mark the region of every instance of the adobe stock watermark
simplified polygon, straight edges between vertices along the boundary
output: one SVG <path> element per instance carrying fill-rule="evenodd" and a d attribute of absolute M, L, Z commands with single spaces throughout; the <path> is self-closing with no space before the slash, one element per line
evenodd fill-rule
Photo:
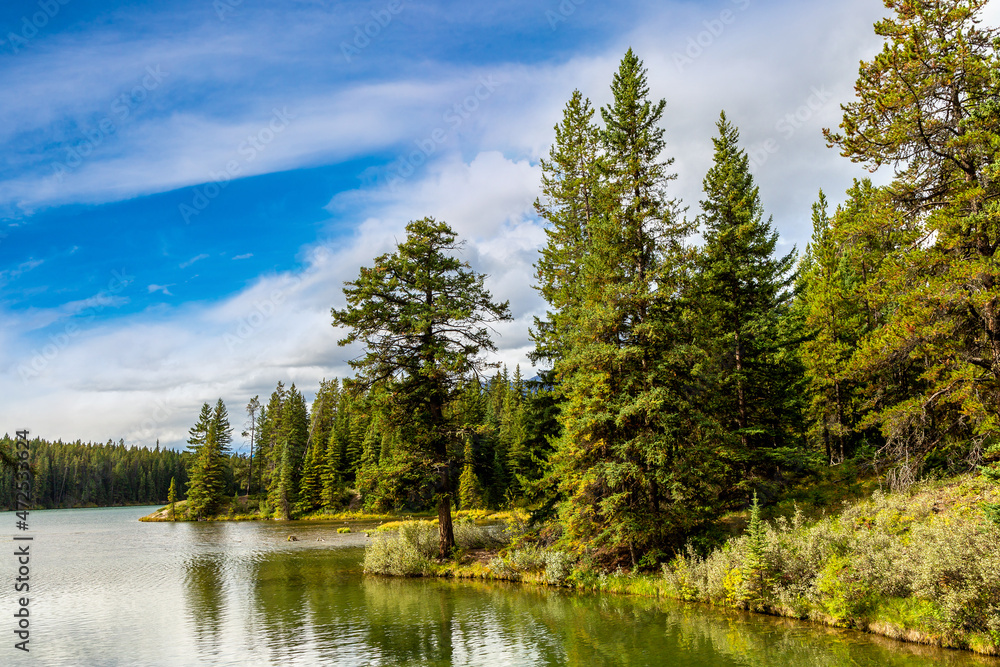
<path fill-rule="evenodd" d="M 365 23 L 354 26 L 354 35 L 351 42 L 343 41 L 339 44 L 344 60 L 349 63 L 371 44 L 390 24 L 395 16 L 402 12 L 404 8 L 403 0 L 391 0 L 381 9 L 371 11 L 372 20 Z"/>
<path fill-rule="evenodd" d="M 704 28 L 694 36 L 688 38 L 687 43 L 683 51 L 674 53 L 673 60 L 679 72 L 683 71 L 686 67 L 692 64 L 699 58 L 725 33 L 726 29 L 737 21 L 738 13 L 746 10 L 751 5 L 751 0 L 730 0 L 731 4 L 735 6 L 737 11 L 726 9 L 720 12 L 716 18 L 701 22 Z"/>
<path fill-rule="evenodd" d="M 29 15 L 22 16 L 18 32 L 8 31 L 5 39 L 0 39 L 0 47 L 9 43 L 14 54 L 18 53 L 27 46 L 30 41 L 58 15 L 62 7 L 68 4 L 71 0 L 38 0 L 37 5 L 40 10 Z"/>
<path fill-rule="evenodd" d="M 14 555 L 16 559 L 15 570 L 17 575 L 14 579 L 13 590 L 23 596 L 17 599 L 18 611 L 13 614 L 16 625 L 13 632 L 20 641 L 13 644 L 15 649 L 29 652 L 30 631 L 29 610 L 30 599 L 27 595 L 30 591 L 30 542 L 34 537 L 23 532 L 14 536 L 15 546 Z M 16 433 L 15 451 L 16 465 L 14 476 L 15 504 L 15 528 L 20 531 L 29 531 L 28 519 L 33 495 L 33 476 L 30 469 L 28 431 L 19 429 Z"/>
<path fill-rule="evenodd" d="M 40 348 L 34 349 L 28 362 L 19 365 L 17 371 L 22 381 L 26 382 L 42 374 L 49 366 L 74 339 L 81 334 L 80 317 L 86 322 L 92 321 L 107 307 L 106 303 L 98 303 L 82 310 L 76 316 L 67 323 L 61 332 L 50 335 L 47 343 Z M 134 281 L 134 277 L 128 275 L 123 268 L 121 271 L 114 270 L 105 290 L 98 295 L 105 298 L 118 294 Z"/>
<path fill-rule="evenodd" d="M 241 6 L 244 0 L 213 0 L 212 6 L 219 20 L 224 22 L 227 18 L 227 14 L 235 13 L 237 7 Z"/>
<path fill-rule="evenodd" d="M 793 111 L 785 114 L 775 124 L 775 129 L 781 136 L 784 141 L 789 140 L 823 108 L 832 98 L 832 94 L 823 86 L 818 87 L 813 86 L 809 95 L 803 103 Z M 751 163 L 754 167 L 759 167 L 765 164 L 771 156 L 779 152 L 781 148 L 781 141 L 772 136 L 749 147 L 747 152 Z"/>
<path fill-rule="evenodd" d="M 449 128 L 439 126 L 422 139 L 414 140 L 416 148 L 405 155 L 400 156 L 388 166 L 385 178 L 390 188 L 393 192 L 435 153 L 449 139 L 450 133 L 458 129 L 481 107 L 482 103 L 489 99 L 502 84 L 490 75 L 479 79 L 479 84 L 472 93 L 446 110 L 442 116 L 442 120 Z"/>
<path fill-rule="evenodd" d="M 279 135 L 285 131 L 296 115 L 284 107 L 282 109 L 272 108 L 272 119 L 255 134 L 248 135 L 246 139 L 237 146 L 236 152 L 241 159 L 232 159 L 227 162 L 222 170 L 208 172 L 211 181 L 194 189 L 190 203 L 182 203 L 177 206 L 184 223 L 190 223 L 191 219 L 205 210 L 213 200 L 217 198 L 228 185 L 232 179 L 240 176 L 245 165 L 252 163 L 263 150 Z"/>
<path fill-rule="evenodd" d="M 242 317 L 232 331 L 224 334 L 224 341 L 229 351 L 233 352 L 247 340 L 254 336 L 279 310 L 284 303 L 290 291 L 302 283 L 307 276 L 312 275 L 329 255 L 329 251 L 324 248 L 318 248 L 315 253 L 310 267 L 301 273 L 291 276 L 286 276 L 286 281 L 278 288 L 273 290 L 266 298 L 255 301 L 253 308 L 246 316 Z"/>
<path fill-rule="evenodd" d="M 145 74 L 139 82 L 129 90 L 118 95 L 109 103 L 109 112 L 97 122 L 93 129 L 83 131 L 83 138 L 76 141 L 65 148 L 66 156 L 63 162 L 56 162 L 53 166 L 53 174 L 57 182 L 61 183 L 69 171 L 76 169 L 109 137 L 114 134 L 133 113 L 140 106 L 146 101 L 152 91 L 156 90 L 169 73 L 162 71 L 159 64 L 154 67 L 146 66 Z"/>
<path fill-rule="evenodd" d="M 571 15 L 575 13 L 576 9 L 587 0 L 562 0 L 555 11 L 550 9 L 545 11 L 545 16 L 552 30 L 556 30 L 559 24 L 567 21 Z"/>
<path fill-rule="evenodd" d="M 168 421 L 175 414 L 176 409 L 170 406 L 161 398 L 156 398 L 154 402 L 154 406 L 151 410 L 147 411 L 148 416 L 137 426 L 126 431 L 126 435 L 129 436 L 129 444 L 136 445 L 141 440 L 147 443 L 156 435 L 157 429 Z"/>

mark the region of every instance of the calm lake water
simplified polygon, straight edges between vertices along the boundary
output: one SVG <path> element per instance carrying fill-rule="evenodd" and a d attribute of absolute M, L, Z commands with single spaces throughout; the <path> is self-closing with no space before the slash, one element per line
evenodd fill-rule
<path fill-rule="evenodd" d="M 562 665 L 792 666 L 863 665 L 1000 665 L 1000 661 L 960 652 L 920 647 L 799 622 L 715 610 L 700 606 L 620 596 L 583 594 L 524 586 L 420 579 L 398 580 L 364 576 L 361 571 L 363 534 L 337 535 L 337 523 L 141 523 L 136 520 L 154 508 L 115 508 L 31 512 L 30 654 L 14 650 L 15 572 L 13 513 L 0 513 L 9 548 L 0 563 L 3 582 L 0 665 L 91 666 L 120 665 Z"/>

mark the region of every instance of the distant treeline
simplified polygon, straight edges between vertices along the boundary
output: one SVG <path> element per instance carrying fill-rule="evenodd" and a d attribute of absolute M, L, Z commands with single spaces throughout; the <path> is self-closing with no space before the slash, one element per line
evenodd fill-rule
<path fill-rule="evenodd" d="M 128 447 L 123 441 L 98 444 L 78 440 L 72 443 L 52 442 L 36 438 L 29 443 L 29 461 L 34 474 L 33 494 L 34 506 L 41 508 L 63 508 L 85 506 L 107 506 L 144 503 L 155 504 L 165 501 L 172 476 L 176 478 L 178 487 L 183 489 L 187 479 L 187 461 L 191 455 L 164 448 Z M 0 478 L 0 508 L 12 509 L 13 473 L 7 470 Z M 0 445 L 6 451 L 13 451 L 13 439 L 5 434 Z"/>

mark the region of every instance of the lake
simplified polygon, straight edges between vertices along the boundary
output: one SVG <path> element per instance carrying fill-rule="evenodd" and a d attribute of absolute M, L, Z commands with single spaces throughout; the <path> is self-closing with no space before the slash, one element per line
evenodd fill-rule
<path fill-rule="evenodd" d="M 30 514 L 30 654 L 14 649 L 16 597 L 12 590 L 16 564 L 13 513 L 0 513 L 10 547 L 0 563 L 3 590 L 0 665 L 88 666 L 205 665 L 644 665 L 710 666 L 943 665 L 1000 665 L 1000 660 L 907 644 L 801 622 L 713 609 L 698 605 L 507 584 L 423 579 L 388 579 L 362 575 L 363 533 L 336 534 L 341 523 L 294 522 L 198 523 L 139 523 L 138 518 L 153 511 L 149 507 L 35 511 Z"/>

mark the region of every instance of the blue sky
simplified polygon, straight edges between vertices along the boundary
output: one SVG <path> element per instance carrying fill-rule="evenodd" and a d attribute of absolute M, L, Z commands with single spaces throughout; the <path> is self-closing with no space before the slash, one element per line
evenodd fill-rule
<path fill-rule="evenodd" d="M 878 0 L 819 3 L 756 0 L 608 2 L 591 0 L 471 2 L 210 0 L 157 2 L 40 0 L 6 2 L 0 12 L 0 283 L 0 431 L 26 427 L 42 437 L 181 445 L 201 403 L 222 396 L 238 424 L 249 397 L 268 394 L 278 380 L 297 383 L 310 398 L 321 378 L 348 375 L 345 360 L 357 352 L 337 347 L 328 309 L 342 304 L 341 286 L 364 263 L 391 248 L 408 220 L 429 215 L 449 221 L 468 243 L 464 257 L 489 276 L 494 295 L 510 300 L 516 321 L 498 328 L 498 360 L 530 370 L 528 325 L 544 307 L 531 288 L 531 266 L 545 235 L 531 208 L 555 123 L 574 88 L 604 105 L 612 73 L 629 45 L 646 63 L 653 95 L 666 98 L 665 135 L 679 175 L 673 191 L 697 215 L 701 179 L 710 165 L 713 124 L 722 108 L 741 129 L 768 213 L 772 213 L 784 247 L 805 245 L 809 236 L 809 206 L 822 186 L 835 202 L 861 170 L 825 147 L 819 130 L 839 123 L 839 104 L 850 100 L 858 62 L 880 47 L 871 25 L 884 11 Z"/>

